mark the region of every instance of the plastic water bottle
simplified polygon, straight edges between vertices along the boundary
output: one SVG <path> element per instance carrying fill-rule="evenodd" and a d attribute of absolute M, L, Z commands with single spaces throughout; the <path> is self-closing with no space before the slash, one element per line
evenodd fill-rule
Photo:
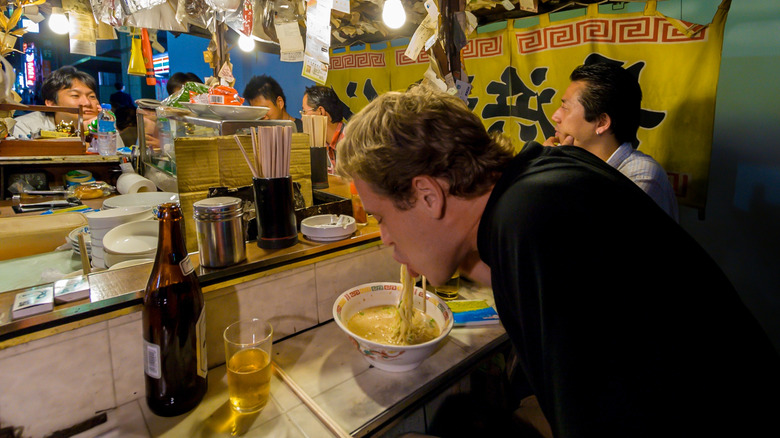
<path fill-rule="evenodd" d="M 101 104 L 102 108 L 97 118 L 98 130 L 95 137 L 95 141 L 97 142 L 97 150 L 99 154 L 105 156 L 116 155 L 117 147 L 117 136 L 115 124 L 115 118 L 113 114 L 110 110 L 110 105 L 106 104 Z"/>

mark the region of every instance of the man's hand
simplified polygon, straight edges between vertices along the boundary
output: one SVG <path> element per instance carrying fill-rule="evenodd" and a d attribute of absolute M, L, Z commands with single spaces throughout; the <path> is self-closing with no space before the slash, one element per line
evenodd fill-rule
<path fill-rule="evenodd" d="M 545 140 L 544 145 L 547 146 L 574 145 L 574 138 L 570 135 L 569 135 L 556 131 L 555 135 L 550 137 Z"/>

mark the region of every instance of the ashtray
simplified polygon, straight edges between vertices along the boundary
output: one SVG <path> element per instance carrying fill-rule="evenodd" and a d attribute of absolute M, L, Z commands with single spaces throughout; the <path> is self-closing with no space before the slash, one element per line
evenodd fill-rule
<path fill-rule="evenodd" d="M 351 236 L 357 229 L 356 221 L 352 216 L 327 214 L 328 215 L 319 215 L 308 217 L 301 222 L 301 232 L 307 239 L 315 241 L 328 242 L 342 240 Z"/>

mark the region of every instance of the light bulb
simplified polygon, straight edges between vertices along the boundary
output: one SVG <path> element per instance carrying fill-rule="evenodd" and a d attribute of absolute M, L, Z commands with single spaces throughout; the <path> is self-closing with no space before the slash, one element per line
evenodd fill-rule
<path fill-rule="evenodd" d="M 238 40 L 238 45 L 241 50 L 245 52 L 251 52 L 255 47 L 255 43 L 254 39 L 243 34 L 241 34 Z"/>
<path fill-rule="evenodd" d="M 63 14 L 61 8 L 52 7 L 52 12 L 49 18 L 49 26 L 52 31 L 58 34 L 64 34 L 69 33 L 69 22 L 68 17 Z"/>
<path fill-rule="evenodd" d="M 386 0 L 383 7 L 382 17 L 384 22 L 389 28 L 396 29 L 401 27 L 405 23 L 406 15 L 400 0 Z"/>

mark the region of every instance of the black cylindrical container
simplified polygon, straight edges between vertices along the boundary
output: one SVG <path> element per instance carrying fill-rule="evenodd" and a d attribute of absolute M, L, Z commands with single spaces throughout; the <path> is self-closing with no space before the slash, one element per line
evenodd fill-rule
<path fill-rule="evenodd" d="M 257 243 L 260 248 L 269 249 L 277 249 L 289 247 L 298 242 L 298 238 L 293 200 L 292 178 L 289 176 L 276 178 L 253 178 L 258 234 Z"/>
<path fill-rule="evenodd" d="M 327 147 L 312 147 L 310 150 L 311 176 L 312 188 L 317 189 L 329 188 L 328 177 L 328 151 Z"/>

